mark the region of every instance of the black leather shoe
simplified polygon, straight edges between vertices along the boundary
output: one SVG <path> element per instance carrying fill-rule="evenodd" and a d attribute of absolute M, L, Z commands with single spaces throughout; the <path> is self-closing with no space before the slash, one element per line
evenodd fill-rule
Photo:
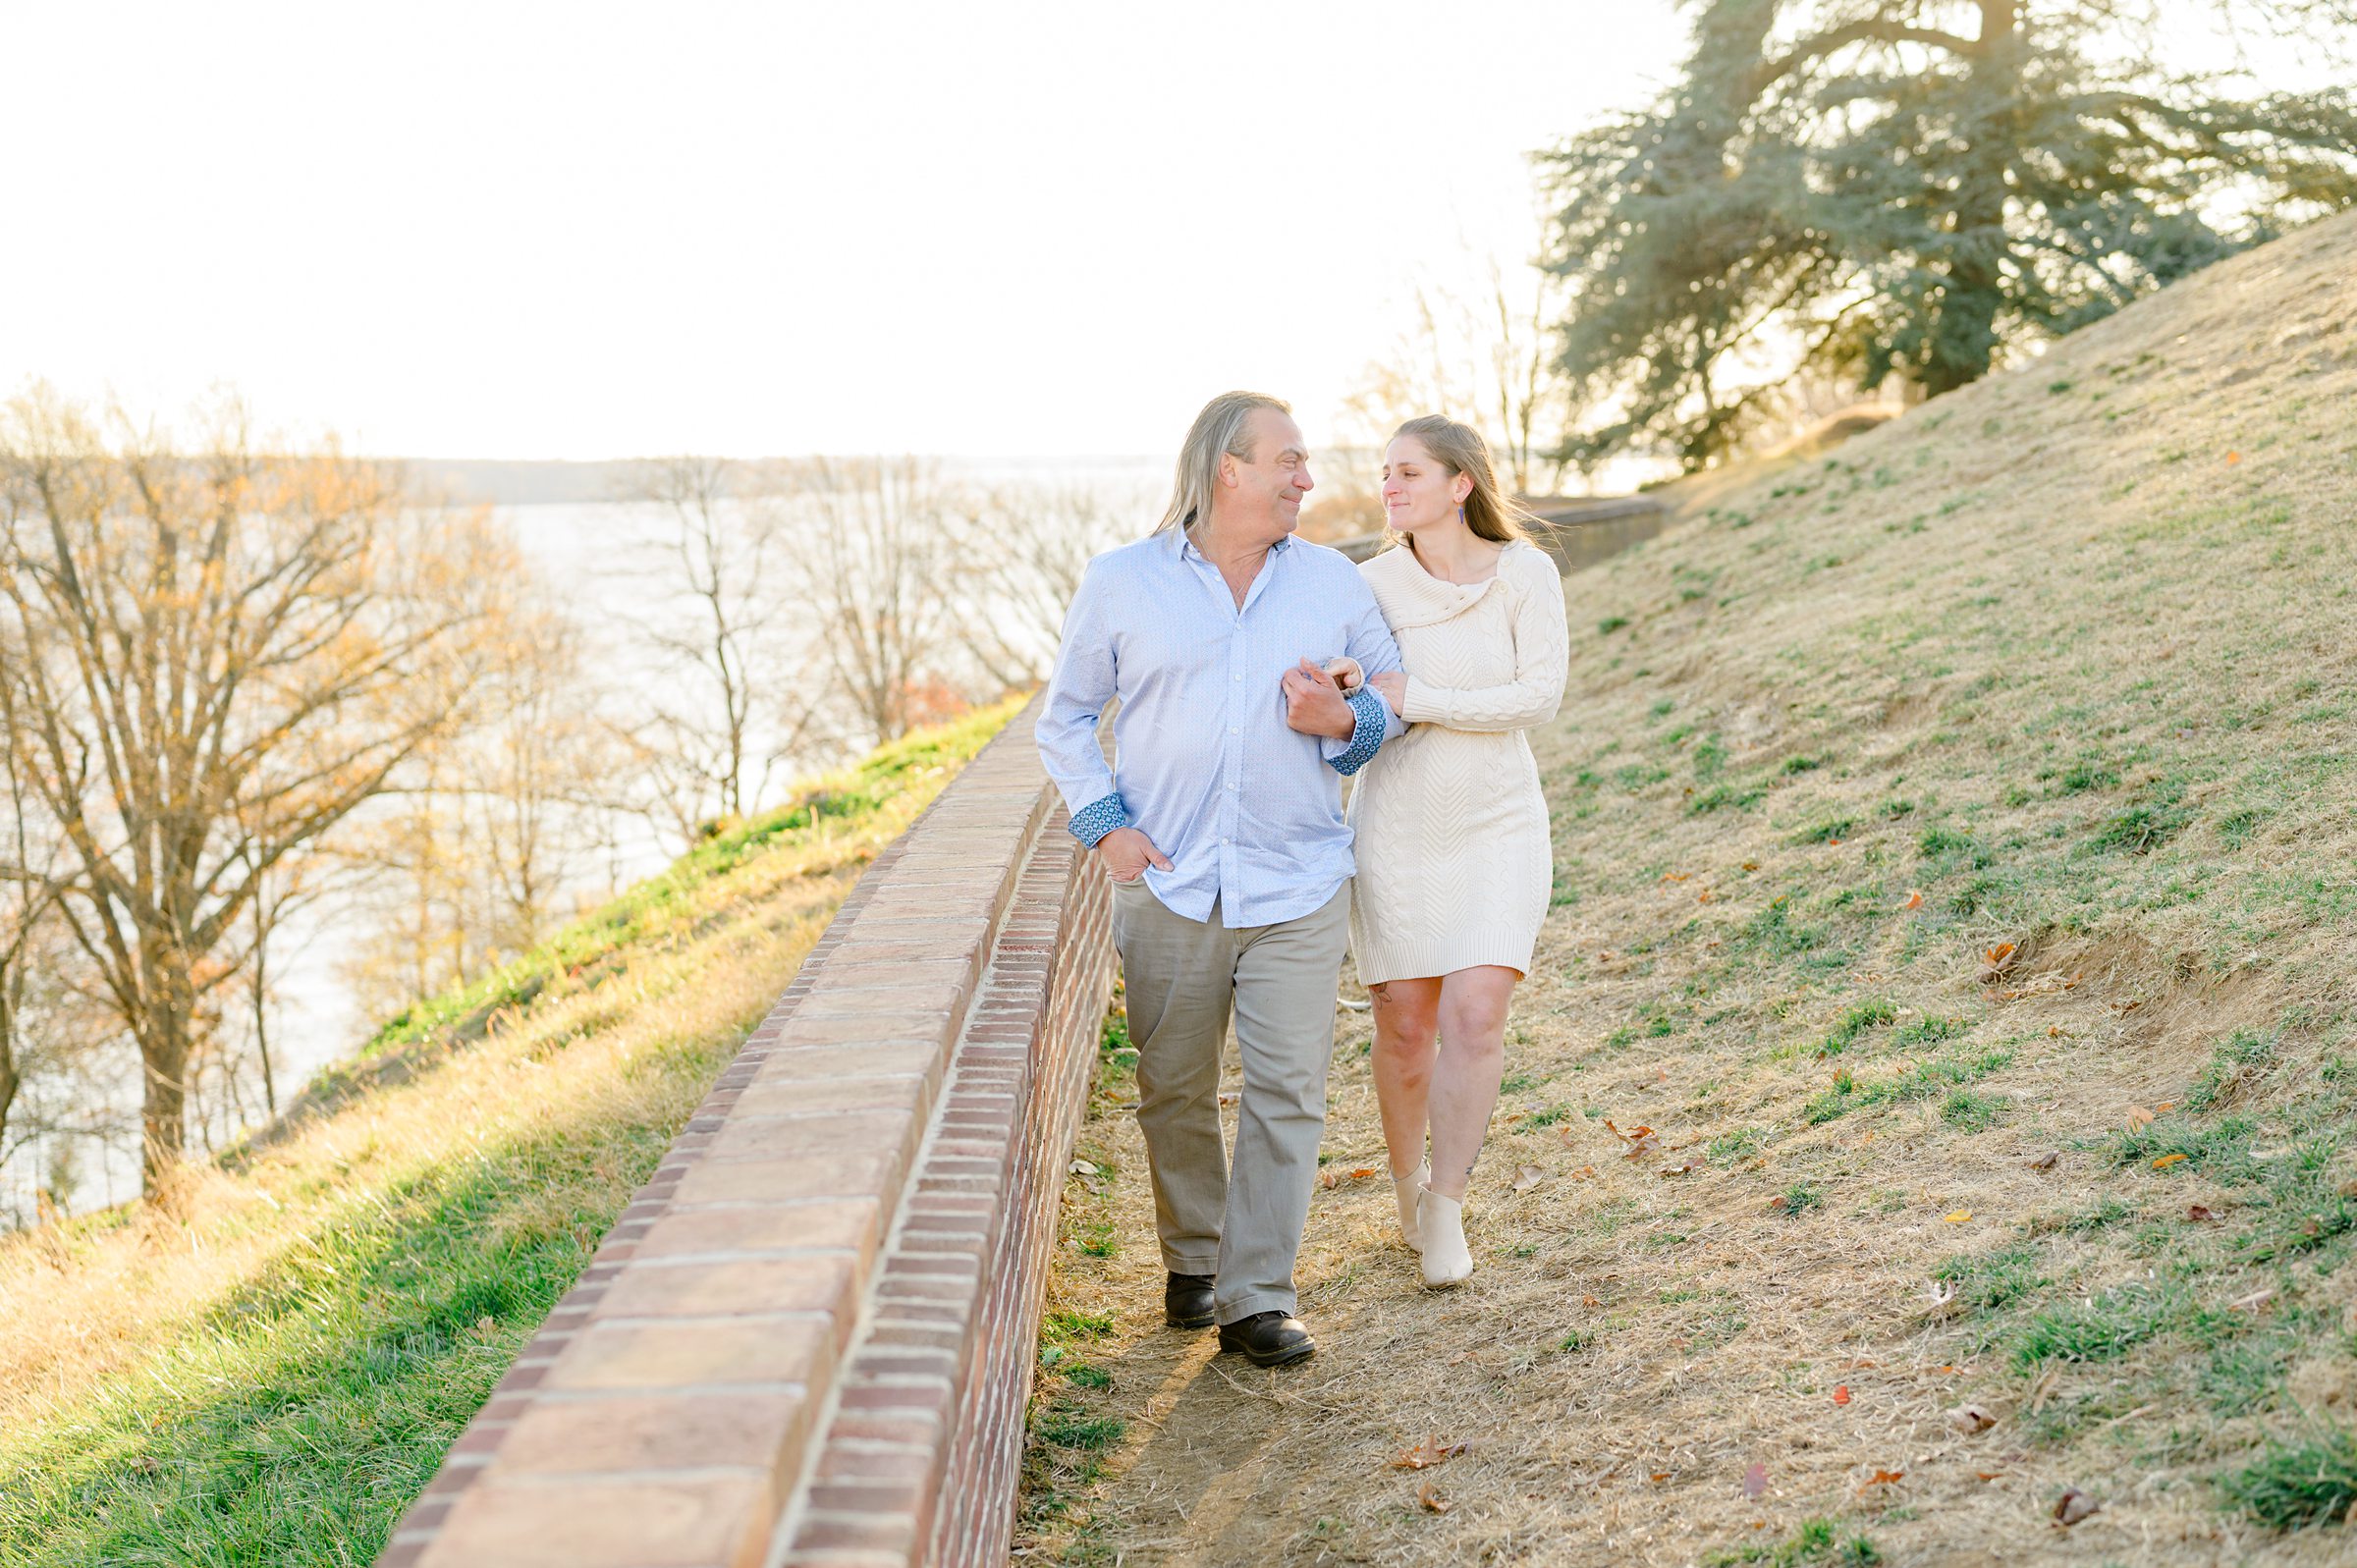
<path fill-rule="evenodd" d="M 1184 1328 L 1211 1326 L 1216 1321 L 1214 1302 L 1215 1278 L 1211 1276 L 1172 1272 L 1167 1275 L 1165 1298 L 1166 1322 L 1173 1326 Z"/>
<path fill-rule="evenodd" d="M 1316 1349 L 1314 1338 L 1297 1319 L 1281 1311 L 1271 1309 L 1220 1326 L 1219 1338 L 1222 1351 L 1240 1351 L 1256 1365 L 1266 1367 L 1286 1365 L 1309 1356 Z"/>

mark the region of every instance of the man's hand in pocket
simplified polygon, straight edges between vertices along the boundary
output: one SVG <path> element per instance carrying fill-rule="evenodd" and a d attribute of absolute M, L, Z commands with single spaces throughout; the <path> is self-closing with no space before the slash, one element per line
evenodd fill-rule
<path fill-rule="evenodd" d="M 1133 828 L 1123 827 L 1106 834 L 1098 842 L 1097 848 L 1107 874 L 1116 882 L 1131 883 L 1140 879 L 1147 866 L 1166 871 L 1173 869 L 1172 864 L 1142 832 Z"/>

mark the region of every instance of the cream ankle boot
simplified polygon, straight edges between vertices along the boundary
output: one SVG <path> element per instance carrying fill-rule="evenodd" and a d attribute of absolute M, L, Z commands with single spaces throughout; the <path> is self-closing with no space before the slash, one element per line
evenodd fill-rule
<path fill-rule="evenodd" d="M 1430 1165 L 1427 1158 L 1409 1176 L 1393 1178 L 1397 1208 L 1403 1236 L 1410 1248 L 1419 1247 L 1418 1195 L 1430 1178 Z"/>
<path fill-rule="evenodd" d="M 1462 1200 L 1446 1198 L 1426 1186 L 1418 1194 L 1417 1223 L 1421 1255 L 1422 1275 L 1427 1288 L 1452 1285 L 1469 1277 L 1474 1266 L 1462 1229 Z"/>

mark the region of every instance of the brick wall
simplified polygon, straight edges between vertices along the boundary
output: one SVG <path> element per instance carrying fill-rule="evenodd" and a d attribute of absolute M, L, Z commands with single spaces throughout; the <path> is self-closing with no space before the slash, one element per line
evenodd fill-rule
<path fill-rule="evenodd" d="M 472 1423 L 377 1560 L 381 1568 L 872 1568 L 1005 1560 L 1046 1266 L 1113 962 L 1109 891 L 1092 857 L 1078 852 L 1036 758 L 1027 708 L 866 872 L 800 970 Z"/>

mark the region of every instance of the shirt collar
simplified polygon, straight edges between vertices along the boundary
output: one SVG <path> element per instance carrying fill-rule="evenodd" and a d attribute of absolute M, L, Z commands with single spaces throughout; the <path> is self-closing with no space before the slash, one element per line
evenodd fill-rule
<path fill-rule="evenodd" d="M 1192 560 L 1209 565 L 1208 560 L 1193 543 L 1190 533 L 1183 525 L 1171 530 L 1178 536 L 1177 549 L 1180 560 Z M 1294 542 L 1294 535 L 1289 534 L 1271 545 L 1270 554 L 1273 559 L 1286 552 Z"/>

